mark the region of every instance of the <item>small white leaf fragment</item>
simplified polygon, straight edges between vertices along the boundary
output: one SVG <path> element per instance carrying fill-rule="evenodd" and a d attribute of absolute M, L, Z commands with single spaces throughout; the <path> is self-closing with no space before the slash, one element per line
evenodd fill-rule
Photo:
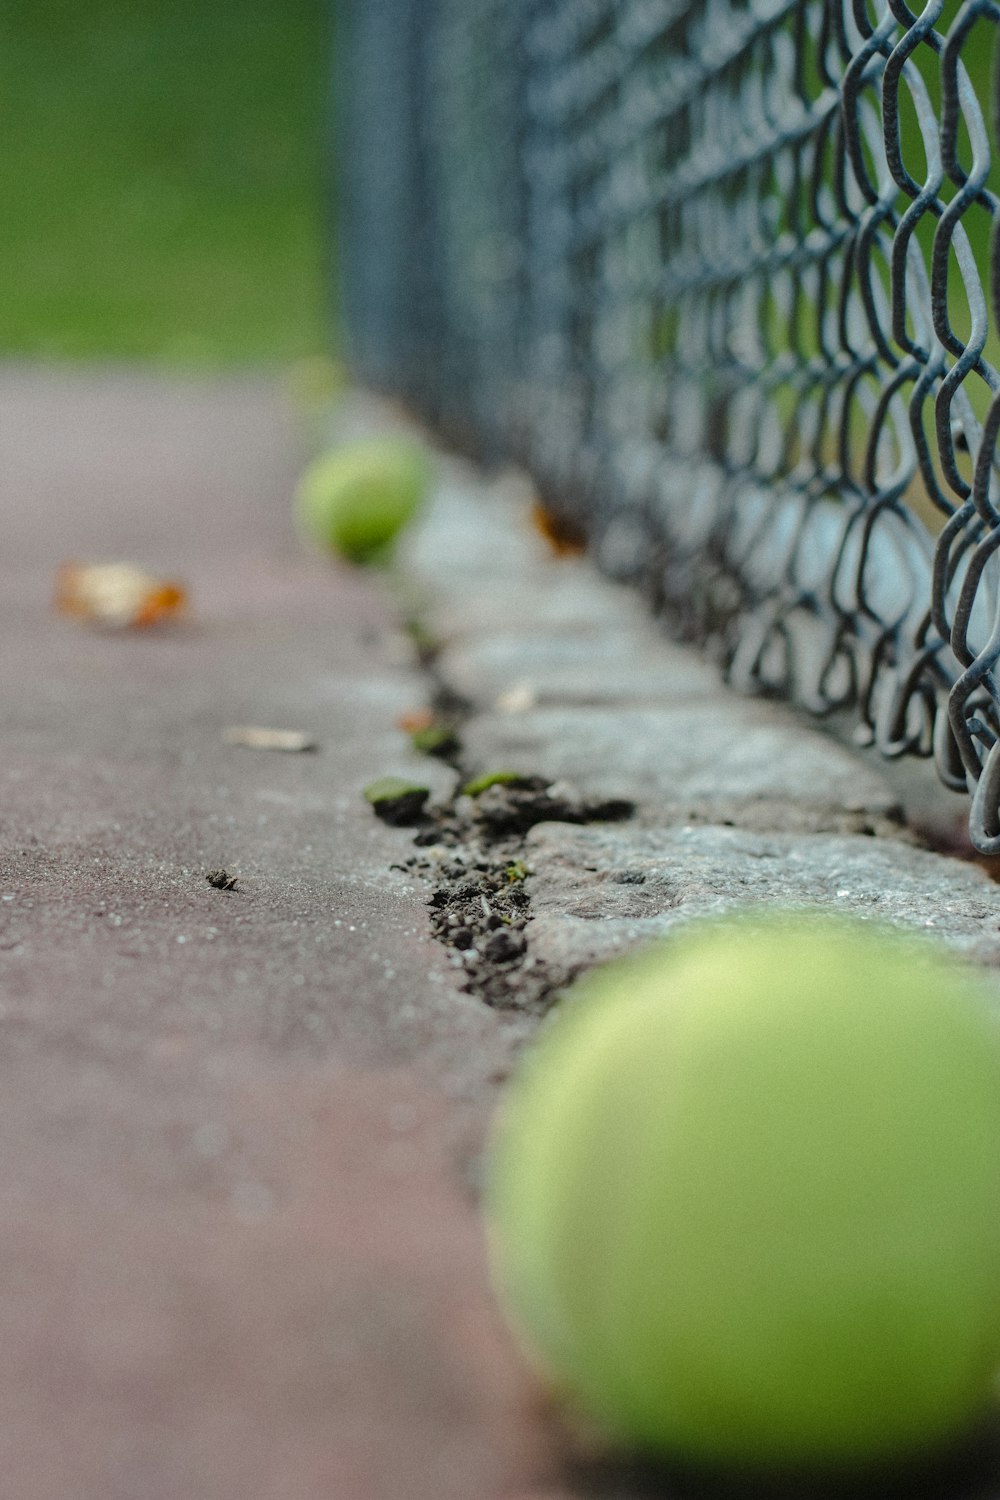
<path fill-rule="evenodd" d="M 506 714 L 516 714 L 528 712 L 538 705 L 538 692 L 530 681 L 520 681 L 513 684 L 498 695 L 495 704 L 496 711 Z"/>
<path fill-rule="evenodd" d="M 229 744 L 254 749 L 294 753 L 318 751 L 318 741 L 313 737 L 299 731 L 250 726 L 231 726 L 224 731 L 223 738 Z"/>

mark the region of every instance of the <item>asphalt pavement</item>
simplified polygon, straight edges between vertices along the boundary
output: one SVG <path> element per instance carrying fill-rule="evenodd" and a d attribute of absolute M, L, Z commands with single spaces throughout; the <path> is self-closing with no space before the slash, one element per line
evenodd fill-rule
<path fill-rule="evenodd" d="M 11 368 L 0 374 L 0 1205 L 0 1467 L 11 1500 L 497 1500 L 556 1486 L 560 1431 L 499 1321 L 489 1290 L 472 1178 L 493 1098 L 510 1053 L 510 1024 L 456 987 L 455 972 L 428 933 L 424 890 L 396 870 L 402 836 L 374 819 L 359 790 L 372 775 L 415 769 L 396 719 L 424 694 L 380 579 L 308 557 L 293 536 L 289 500 L 304 446 L 280 386 L 268 379 L 176 381 L 130 370 L 82 373 Z M 131 561 L 188 585 L 191 610 L 176 626 L 143 632 L 103 633 L 53 612 L 55 570 L 68 561 Z M 247 724 L 292 729 L 316 737 L 316 753 L 274 754 L 227 744 L 226 728 Z M 235 890 L 213 889 L 205 875 L 220 867 L 237 876 Z"/>

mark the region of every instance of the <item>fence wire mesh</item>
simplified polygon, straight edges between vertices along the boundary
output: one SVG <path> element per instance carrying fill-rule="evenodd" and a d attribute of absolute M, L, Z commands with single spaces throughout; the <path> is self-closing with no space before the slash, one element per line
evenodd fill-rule
<path fill-rule="evenodd" d="M 993 69 L 1000 7 L 989 0 L 932 0 L 917 14 L 900 0 L 345 0 L 341 40 L 343 292 L 353 359 L 366 379 L 400 394 L 436 424 L 489 456 L 518 458 L 532 470 L 551 504 L 579 519 L 606 570 L 641 582 L 676 630 L 720 655 L 738 688 L 788 696 L 818 713 L 854 707 L 859 737 L 889 755 L 933 756 L 945 785 L 973 793 L 969 827 L 977 849 L 1000 853 L 1000 561 L 997 442 L 1000 425 L 1000 251 L 995 234 L 1000 89 Z"/>

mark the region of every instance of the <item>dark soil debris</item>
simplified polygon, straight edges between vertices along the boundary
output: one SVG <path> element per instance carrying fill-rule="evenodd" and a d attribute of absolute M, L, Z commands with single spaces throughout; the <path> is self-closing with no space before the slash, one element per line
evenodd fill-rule
<path fill-rule="evenodd" d="M 384 777 L 365 786 L 363 795 L 371 805 L 376 815 L 384 822 L 398 826 L 406 826 L 422 821 L 424 805 L 430 794 L 429 788 L 417 785 L 395 777 Z"/>
<path fill-rule="evenodd" d="M 464 990 L 477 994 L 490 1006 L 528 1008 L 538 1005 L 549 992 L 543 966 L 528 962 L 526 930 L 530 921 L 530 904 L 524 880 L 510 880 L 506 872 L 511 860 L 505 855 L 487 860 L 474 857 L 481 852 L 473 842 L 460 849 L 449 850 L 445 859 L 426 858 L 417 862 L 421 872 L 435 882 L 429 900 L 431 927 L 435 936 L 454 952 L 454 965 L 465 970 Z"/>
<path fill-rule="evenodd" d="M 415 827 L 412 856 L 391 868 L 425 878 L 431 887 L 428 902 L 432 932 L 449 949 L 450 962 L 464 973 L 462 988 L 495 1008 L 543 1011 L 559 982 L 530 948 L 529 868 L 524 861 L 524 834 L 539 822 L 558 821 L 576 824 L 627 819 L 636 810 L 630 800 L 589 798 L 570 784 L 503 768 L 473 774 L 462 762 L 461 727 L 475 712 L 475 705 L 453 690 L 437 667 L 438 648 L 416 620 L 405 626 L 414 639 L 431 688 L 428 708 L 410 711 L 399 724 L 409 732 L 415 748 L 449 762 L 459 773 L 458 789 L 447 804 L 426 806 L 430 791 L 397 778 L 383 778 L 363 790 L 376 815 L 388 823 Z"/>
<path fill-rule="evenodd" d="M 587 799 L 566 781 L 547 782 L 543 779 L 525 777 L 507 784 L 494 783 L 476 797 L 472 815 L 476 823 L 492 836 L 523 833 L 539 822 L 555 821 L 579 824 L 601 821 L 620 821 L 634 814 L 634 803 L 624 799 Z"/>
<path fill-rule="evenodd" d="M 516 779 L 493 782 L 475 798 L 461 790 L 451 804 L 426 810 L 412 841 L 416 852 L 396 868 L 423 876 L 432 886 L 428 899 L 432 932 L 451 952 L 451 962 L 464 973 L 463 988 L 494 1008 L 543 1011 L 557 983 L 530 949 L 530 868 L 524 859 L 523 834 L 537 822 L 552 819 L 577 823 L 625 817 L 632 813 L 631 803 L 585 798 L 567 783 L 520 775 Z"/>
<path fill-rule="evenodd" d="M 212 870 L 206 873 L 206 880 L 213 887 L 220 890 L 231 891 L 236 890 L 238 877 L 221 868 Z"/>

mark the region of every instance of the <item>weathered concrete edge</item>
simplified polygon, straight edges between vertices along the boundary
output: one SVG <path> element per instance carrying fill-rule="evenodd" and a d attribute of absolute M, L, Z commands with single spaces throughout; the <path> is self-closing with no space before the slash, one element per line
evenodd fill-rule
<path fill-rule="evenodd" d="M 635 595 L 601 578 L 586 559 L 557 560 L 529 522 L 533 492 L 528 478 L 512 471 L 490 479 L 468 464 L 443 453 L 433 501 L 401 547 L 396 576 L 401 600 L 438 642 L 435 676 L 471 705 L 462 736 L 471 769 L 512 768 L 571 782 L 586 795 L 628 796 L 638 804 L 634 821 L 585 830 L 562 823 L 539 824 L 524 838 L 532 912 L 525 969 L 546 966 L 551 990 L 592 965 L 714 913 L 750 906 L 837 910 L 934 937 L 967 961 L 1000 970 L 1000 888 L 975 864 L 929 850 L 901 815 L 896 782 L 871 761 L 785 707 L 739 696 L 698 653 L 669 641 Z M 361 398 L 350 412 L 353 426 L 398 425 L 400 415 Z"/>

